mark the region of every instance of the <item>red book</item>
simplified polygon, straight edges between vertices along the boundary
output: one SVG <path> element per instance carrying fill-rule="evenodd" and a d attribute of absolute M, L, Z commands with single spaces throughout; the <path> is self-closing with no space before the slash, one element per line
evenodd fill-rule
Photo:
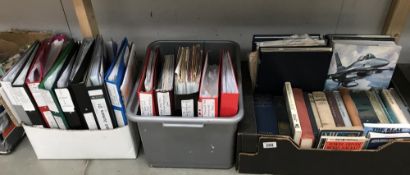
<path fill-rule="evenodd" d="M 293 92 L 296 105 L 297 111 L 299 118 L 302 131 L 302 134 L 300 142 L 300 147 L 303 148 L 312 148 L 314 141 L 314 136 L 312 127 L 310 119 L 308 113 L 305 101 L 304 100 L 303 90 L 297 88 L 293 88 Z"/>
<path fill-rule="evenodd" d="M 9 123 L 8 125 L 2 133 L 2 136 L 4 139 L 8 137 L 8 136 L 16 127 L 13 122 L 9 122 Z"/>
<path fill-rule="evenodd" d="M 47 102 L 43 96 L 42 91 L 38 87 L 41 82 L 48 71 L 54 63 L 63 47 L 63 44 L 67 38 L 63 35 L 55 35 L 53 38 L 44 40 L 41 44 L 28 73 L 25 83 L 29 89 L 29 90 L 35 101 L 45 123 L 46 127 L 53 128 L 59 128 L 59 127 L 53 116 L 51 112 L 48 108 Z"/>
<path fill-rule="evenodd" d="M 239 92 L 236 78 L 234 68 L 232 62 L 231 55 L 229 51 L 223 51 L 222 57 L 221 72 L 221 78 L 220 99 L 220 113 L 219 111 L 220 117 L 232 117 L 236 115 L 238 111 L 239 99 Z"/>
<path fill-rule="evenodd" d="M 203 68 L 201 81 L 200 88 L 198 103 L 198 116 L 207 117 L 216 117 L 218 116 L 219 108 L 218 101 L 219 103 L 219 87 L 220 77 L 221 59 L 210 60 L 208 57 L 208 54 L 206 54 L 205 63 Z"/>
<path fill-rule="evenodd" d="M 156 101 L 155 93 L 155 89 L 157 74 L 157 65 L 159 53 L 159 49 L 153 50 L 152 51 L 149 47 L 147 50 L 146 56 L 139 83 L 137 91 L 138 95 L 140 111 L 142 116 L 157 116 Z M 149 81 L 150 83 L 145 84 L 146 80 L 146 79 L 150 79 Z"/>

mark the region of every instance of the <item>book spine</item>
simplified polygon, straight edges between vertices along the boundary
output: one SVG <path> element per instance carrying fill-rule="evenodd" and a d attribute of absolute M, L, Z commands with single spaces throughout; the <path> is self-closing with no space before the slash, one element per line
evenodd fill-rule
<path fill-rule="evenodd" d="M 313 95 L 310 92 L 308 95 L 309 101 L 312 111 L 314 117 L 316 122 L 316 124 L 318 128 L 322 128 L 322 125 L 319 115 L 316 105 L 314 101 Z"/>
<path fill-rule="evenodd" d="M 170 92 L 157 92 L 156 96 L 157 98 L 158 112 L 160 116 L 167 116 L 172 115 L 171 103 Z M 201 105 L 198 105 L 198 109 L 199 107 Z"/>
<path fill-rule="evenodd" d="M 397 119 L 399 123 L 408 123 L 408 122 L 405 116 L 399 107 L 397 103 L 390 93 L 387 89 L 383 89 L 381 93 L 382 93 L 382 96 L 385 100 L 387 108 L 390 108 L 393 112 Z"/>
<path fill-rule="evenodd" d="M 335 121 L 336 127 L 344 127 L 345 125 L 342 117 L 340 113 L 340 111 L 337 104 L 332 92 L 325 92 L 326 97 L 328 101 L 329 105 L 330 108 Z"/>
<path fill-rule="evenodd" d="M 352 123 L 351 122 L 347 111 L 342 98 L 339 91 L 334 91 L 333 94 L 334 97 L 338 108 L 342 117 L 344 124 L 347 127 L 352 127 Z"/>
<path fill-rule="evenodd" d="M 362 126 L 361 120 L 360 120 L 358 111 L 357 110 L 356 106 L 351 97 L 348 89 L 342 88 L 341 90 L 340 88 L 340 93 L 347 111 L 349 115 L 351 122 L 353 126 Z"/>
<path fill-rule="evenodd" d="M 298 144 L 300 144 L 300 140 L 302 135 L 302 131 L 298 114 L 297 115 L 297 110 L 294 97 L 293 94 L 292 88 L 290 82 L 285 82 L 284 91 L 284 93 L 286 97 L 286 103 L 289 116 L 289 119 L 291 123 L 291 128 L 293 133 L 293 137 L 294 141 Z"/>
<path fill-rule="evenodd" d="M 384 111 L 383 110 L 381 105 L 377 99 L 376 95 L 374 91 L 366 91 L 366 93 L 377 116 L 381 123 L 389 123 L 389 121 Z"/>
<path fill-rule="evenodd" d="M 293 89 L 293 93 L 297 110 L 298 115 L 300 120 L 302 131 L 301 141 L 300 146 L 302 148 L 312 148 L 314 141 L 314 136 L 312 127 L 305 101 L 304 100 L 303 91 L 300 89 L 295 89 L 297 88 Z"/>
<path fill-rule="evenodd" d="M 109 111 L 103 92 L 103 90 L 99 89 L 95 89 L 97 90 L 89 90 L 88 93 L 90 97 L 91 101 L 95 114 L 97 117 L 98 122 L 100 129 L 104 130 L 105 129 L 113 129 L 114 127 L 110 116 Z"/>
<path fill-rule="evenodd" d="M 332 128 L 336 127 L 335 121 L 334 121 L 330 107 L 328 101 L 327 101 L 325 93 L 317 91 L 312 93 L 314 100 L 318 110 L 319 115 L 322 125 L 322 127 L 327 127 Z"/>
<path fill-rule="evenodd" d="M 401 109 L 403 109 L 403 112 L 407 120 L 410 122 L 410 112 L 408 107 L 404 102 L 400 96 L 399 96 L 395 90 L 396 89 L 391 88 L 390 90 L 389 88 L 389 91 L 393 97 L 396 101 L 396 102 L 400 108 Z"/>

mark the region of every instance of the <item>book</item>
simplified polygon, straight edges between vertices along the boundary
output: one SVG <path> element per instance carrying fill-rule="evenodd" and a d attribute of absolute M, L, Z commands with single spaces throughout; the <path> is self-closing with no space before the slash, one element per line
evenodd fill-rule
<path fill-rule="evenodd" d="M 371 90 L 373 91 L 366 91 L 366 93 L 376 114 L 381 124 L 382 123 L 390 123 L 388 118 L 383 108 L 384 108 L 378 99 L 378 95 L 375 91 Z"/>
<path fill-rule="evenodd" d="M 344 104 L 343 100 L 339 91 L 333 91 L 333 95 L 335 99 L 337 105 L 340 113 L 342 117 L 344 124 L 347 127 L 352 127 L 352 124 L 348 113 Z"/>
<path fill-rule="evenodd" d="M 403 112 L 398 105 L 396 101 L 391 94 L 389 90 L 385 89 L 382 89 L 381 92 L 381 96 L 384 101 L 384 102 L 389 113 L 394 115 L 398 122 L 399 123 L 409 123 L 409 122 L 406 118 Z"/>
<path fill-rule="evenodd" d="M 312 127 L 311 121 L 309 115 L 307 107 L 304 99 L 304 95 L 302 90 L 297 88 L 292 88 L 293 93 L 295 102 L 298 115 L 300 122 L 302 133 L 300 141 L 300 147 L 305 149 L 312 148 L 313 144 L 314 144 L 315 138 Z"/>
<path fill-rule="evenodd" d="M 174 79 L 175 63 L 175 59 L 174 55 L 170 54 L 169 55 L 165 55 L 161 60 L 161 67 L 160 78 L 157 83 L 156 90 L 156 95 L 158 108 L 158 112 L 160 116 L 168 116 L 172 115 L 173 111 L 174 111 L 172 102 L 174 98 L 174 92 L 173 94 L 174 86 Z"/>
<path fill-rule="evenodd" d="M 73 40 L 69 40 L 66 45 L 62 50 L 57 59 L 53 65 L 38 86 L 41 91 L 43 98 L 46 102 L 46 110 L 50 111 L 54 119 L 57 123 L 60 129 L 69 129 L 68 123 L 62 111 L 60 106 L 56 95 L 54 89 L 56 87 L 57 81 L 63 72 L 62 71 L 68 64 L 73 56 L 74 57 L 77 52 L 77 46 Z"/>
<path fill-rule="evenodd" d="M 358 91 L 356 92 L 352 92 L 351 95 L 359 114 L 359 117 L 362 123 L 380 123 L 380 121 L 377 116 L 367 95 L 365 91 Z"/>
<path fill-rule="evenodd" d="M 111 101 L 110 106 L 114 112 L 115 117 L 117 122 L 117 126 L 121 127 L 127 125 L 128 123 L 125 110 L 125 107 L 121 91 L 121 87 L 123 83 L 124 79 L 125 72 L 130 58 L 129 57 L 130 50 L 129 45 L 127 38 L 124 38 L 121 44 L 120 48 L 116 57 L 115 61 L 113 61 L 108 70 L 105 76 L 105 82 L 108 92 Z M 108 48 L 109 51 L 113 49 Z"/>
<path fill-rule="evenodd" d="M 404 102 L 400 96 L 398 94 L 395 89 L 392 88 L 388 90 L 390 91 L 390 92 L 393 97 L 398 105 L 401 110 L 402 108 L 402 111 L 405 116 L 408 122 L 409 120 L 410 122 L 410 112 L 408 106 L 406 106 Z"/>
<path fill-rule="evenodd" d="M 314 121 L 316 122 L 316 126 L 319 128 L 323 127 L 322 126 L 322 125 L 319 114 L 317 110 L 317 108 L 312 94 L 310 93 L 308 93 L 308 97 L 311 109 L 312 109 L 313 116 L 315 120 Z"/>
<path fill-rule="evenodd" d="M 215 117 L 219 116 L 219 107 L 221 107 L 219 103 L 220 96 L 219 93 L 219 85 L 221 74 L 220 76 L 221 60 L 221 55 L 210 55 L 211 53 L 207 51 L 205 58 L 202 76 L 201 80 L 200 85 L 198 104 L 198 116 L 205 117 Z M 222 98 L 220 102 L 223 102 Z"/>
<path fill-rule="evenodd" d="M 331 91 L 332 90 L 336 90 L 342 87 L 348 88 L 354 90 L 369 90 L 373 88 L 379 89 L 388 87 L 392 78 L 393 73 L 401 51 L 401 46 L 396 45 L 393 41 L 371 41 L 363 39 L 364 40 L 355 40 L 333 41 L 333 54 L 328 73 L 328 78 L 325 84 L 325 90 Z"/>
<path fill-rule="evenodd" d="M 322 126 L 324 128 L 332 128 L 336 127 L 336 125 L 328 102 L 326 96 L 324 92 L 316 91 L 314 92 L 312 92 L 313 98 L 315 102 Z"/>
<path fill-rule="evenodd" d="M 300 144 L 300 142 L 302 134 L 302 129 L 300 124 L 300 120 L 298 114 L 296 104 L 293 93 L 292 87 L 290 82 L 285 82 L 285 85 L 283 91 L 285 98 L 287 108 L 289 119 L 291 125 L 292 137 L 294 141 L 298 144 Z"/>
<path fill-rule="evenodd" d="M 327 100 L 328 100 L 329 106 L 331 110 L 332 114 L 333 118 L 334 116 L 334 122 L 335 120 L 336 127 L 344 127 L 345 125 L 341 114 L 337 103 L 335 97 L 334 97 L 332 92 L 325 92 Z"/>
<path fill-rule="evenodd" d="M 345 88 L 341 88 L 339 92 L 340 92 L 342 98 L 345 106 L 350 118 L 350 120 L 353 126 L 359 126 L 361 127 L 362 125 L 357 108 L 350 94 L 349 90 Z"/>
<path fill-rule="evenodd" d="M 321 123 L 319 123 L 315 119 L 319 117 L 314 115 L 318 115 L 316 107 L 313 101 L 313 107 L 310 99 L 309 94 L 305 92 L 304 95 L 304 100 L 307 110 L 311 126 L 315 139 L 313 145 L 316 145 L 317 139 L 315 138 L 319 138 L 319 128 L 321 127 Z M 320 118 L 319 121 L 320 122 Z"/>
<path fill-rule="evenodd" d="M 238 112 L 239 108 L 239 91 L 235 72 L 234 63 L 235 63 L 231 53 L 229 50 L 223 50 L 221 56 L 222 60 L 221 65 L 221 78 L 220 101 L 220 117 L 231 117 L 235 116 Z"/>
<path fill-rule="evenodd" d="M 366 149 L 377 149 L 382 146 L 388 143 L 395 141 L 409 140 L 410 138 L 410 133 L 391 133 L 387 134 L 383 133 L 369 132 L 368 135 L 369 140 L 368 141 L 366 145 Z"/>
<path fill-rule="evenodd" d="M 279 134 L 278 117 L 277 119 L 278 116 L 275 111 L 275 107 L 273 107 L 278 105 L 279 104 L 274 104 L 274 100 L 273 97 L 269 94 L 257 94 L 255 95 L 254 96 L 254 108 L 257 126 L 257 132 L 261 134 L 270 134 L 274 135 Z"/>
<path fill-rule="evenodd" d="M 318 146 L 318 148 L 326 150 L 330 150 L 347 151 L 355 151 L 362 150 L 367 142 L 367 138 L 363 136 L 353 137 L 330 136 L 329 136 L 321 136 Z"/>
<path fill-rule="evenodd" d="M 392 133 L 410 133 L 410 124 L 392 123 L 388 124 L 372 123 L 365 123 L 364 126 L 364 136 L 367 136 L 369 132 L 382 133 L 387 133 L 385 134 Z"/>
<path fill-rule="evenodd" d="M 147 49 L 146 58 L 145 56 L 144 66 L 140 75 L 140 80 L 137 91 L 138 93 L 139 105 L 142 117 L 143 116 L 154 116 L 158 115 L 157 112 L 157 108 L 155 99 L 155 84 L 157 76 L 157 69 L 159 53 L 159 49 Z"/>
<path fill-rule="evenodd" d="M 175 70 L 174 91 L 175 103 L 174 105 L 175 109 L 175 113 L 184 117 L 193 117 L 198 116 L 198 105 L 197 101 L 198 101 L 200 82 L 202 73 L 204 56 L 204 52 L 202 46 L 199 44 L 194 44 L 190 47 L 179 47 L 177 57 L 178 62 Z"/>

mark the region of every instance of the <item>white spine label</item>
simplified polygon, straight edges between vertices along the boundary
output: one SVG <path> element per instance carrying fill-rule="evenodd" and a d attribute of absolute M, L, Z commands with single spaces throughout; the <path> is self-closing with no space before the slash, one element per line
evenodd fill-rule
<path fill-rule="evenodd" d="M 171 115 L 171 107 L 170 96 L 169 92 L 157 92 L 157 97 L 158 111 L 160 116 Z"/>
<path fill-rule="evenodd" d="M 122 107 L 121 104 L 120 100 L 120 96 L 119 96 L 117 88 L 115 84 L 107 83 L 106 83 L 108 91 L 111 101 L 112 105 L 118 107 Z"/>
<path fill-rule="evenodd" d="M 88 90 L 89 97 L 90 96 L 94 111 L 96 115 L 100 128 L 101 129 L 113 129 L 113 126 L 105 99 L 103 95 L 103 91 L 101 90 L 90 90 L 89 92 Z"/>
<path fill-rule="evenodd" d="M 96 122 L 94 118 L 94 116 L 92 112 L 88 113 L 84 113 L 84 117 L 87 124 L 89 130 L 97 130 L 98 128 Z"/>
<path fill-rule="evenodd" d="M 263 147 L 264 149 L 268 149 L 277 148 L 277 143 L 275 142 L 263 142 Z"/>
<path fill-rule="evenodd" d="M 19 104 L 22 106 L 25 111 L 35 111 L 35 108 L 31 101 L 29 96 L 28 95 L 26 91 L 23 87 L 17 87 L 13 88 L 15 95 L 15 96 L 18 100 Z"/>
<path fill-rule="evenodd" d="M 152 116 L 153 114 L 153 106 L 152 95 L 150 94 L 146 94 L 140 93 L 139 97 L 140 102 L 141 114 L 143 116 Z"/>
<path fill-rule="evenodd" d="M 38 106 L 38 107 L 42 107 L 47 105 L 45 101 L 39 88 L 38 87 L 39 83 L 32 83 L 28 85 L 29 88 Z"/>
<path fill-rule="evenodd" d="M 55 89 L 55 92 L 58 100 L 63 112 L 73 112 L 75 111 L 75 107 L 72 100 L 70 93 L 67 88 L 62 88 L 64 89 Z"/>
<path fill-rule="evenodd" d="M 194 100 L 192 99 L 188 100 L 181 100 L 181 106 L 182 116 L 185 117 L 194 117 Z"/>
<path fill-rule="evenodd" d="M 118 125 L 118 127 L 121 127 L 125 125 L 124 121 L 124 117 L 122 113 L 122 111 L 118 110 L 114 110 L 115 115 Z"/>
<path fill-rule="evenodd" d="M 47 112 L 43 112 L 44 117 L 45 117 L 50 128 L 56 128 L 58 129 L 59 127 L 57 123 L 54 118 L 54 117 L 50 111 L 45 111 Z"/>
<path fill-rule="evenodd" d="M 20 105 L 20 103 L 18 97 L 14 95 L 13 89 L 10 82 L 1 82 L 1 84 L 2 88 L 9 99 L 12 105 Z"/>
<path fill-rule="evenodd" d="M 43 99 L 44 99 L 47 105 L 49 110 L 55 112 L 59 112 L 57 107 L 51 94 L 49 91 L 41 89 L 40 91 L 43 95 Z"/>
<path fill-rule="evenodd" d="M 205 117 L 215 117 L 215 100 L 213 99 L 203 99 L 202 102 L 202 116 Z"/>

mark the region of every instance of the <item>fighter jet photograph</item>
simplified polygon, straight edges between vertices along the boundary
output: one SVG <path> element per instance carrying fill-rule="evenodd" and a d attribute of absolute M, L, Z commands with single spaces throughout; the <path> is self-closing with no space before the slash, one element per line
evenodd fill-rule
<path fill-rule="evenodd" d="M 328 91 L 338 90 L 339 88 L 344 87 L 354 90 L 368 90 L 373 88 L 377 89 L 388 88 L 396 66 L 400 53 L 401 47 L 392 45 L 385 45 L 381 46 L 338 43 L 334 45 L 333 54 L 329 67 L 329 69 L 324 89 Z"/>
<path fill-rule="evenodd" d="M 384 71 L 389 70 L 394 70 L 390 67 L 384 68 L 386 66 L 390 63 L 389 60 L 382 58 L 378 58 L 374 55 L 370 53 L 360 57 L 354 62 L 348 66 L 343 66 L 340 60 L 339 52 L 336 52 L 335 55 L 337 69 L 336 73 L 328 75 L 328 78 L 338 83 L 338 86 L 349 87 L 354 87 L 358 85 L 357 80 L 374 74 L 378 74 Z"/>

